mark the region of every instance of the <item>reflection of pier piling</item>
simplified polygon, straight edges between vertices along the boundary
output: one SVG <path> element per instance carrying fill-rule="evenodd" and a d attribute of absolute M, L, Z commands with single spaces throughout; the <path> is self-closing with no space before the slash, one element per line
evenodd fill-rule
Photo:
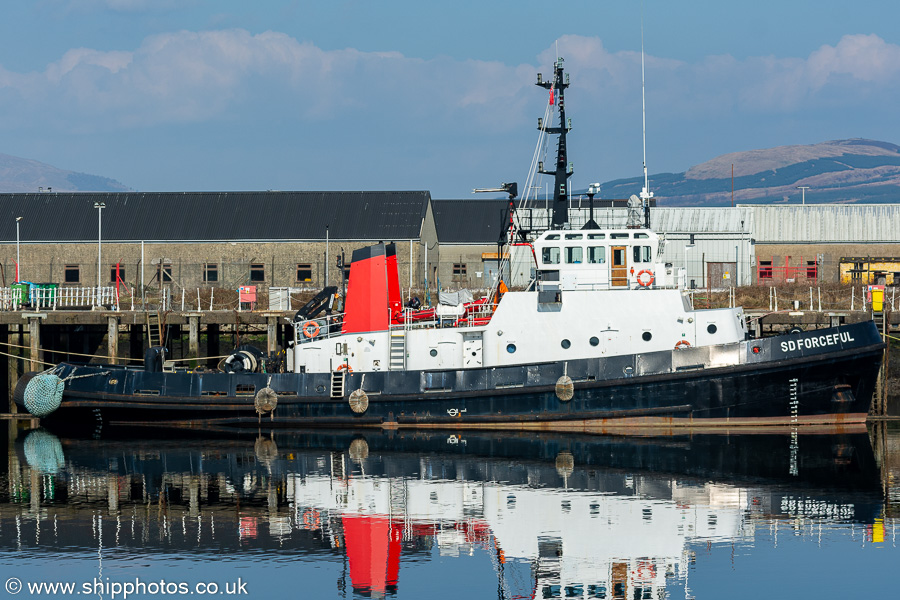
<path fill-rule="evenodd" d="M 158 317 L 145 311 L 57 311 L 41 312 L 21 311 L 0 312 L 0 364 L 5 365 L 6 385 L 10 400 L 10 413 L 15 412 L 12 394 L 20 376 L 29 371 L 39 371 L 63 361 L 124 363 L 140 365 L 151 338 L 150 326 L 153 321 L 153 342 L 157 343 L 159 332 L 155 328 L 157 322 L 164 323 L 162 328 L 163 342 L 167 349 L 167 359 L 186 366 L 201 365 L 216 369 L 223 352 L 228 353 L 240 343 L 250 343 L 269 353 L 285 348 L 293 336 L 291 321 L 293 311 L 238 312 L 230 310 L 194 311 L 169 311 Z"/>

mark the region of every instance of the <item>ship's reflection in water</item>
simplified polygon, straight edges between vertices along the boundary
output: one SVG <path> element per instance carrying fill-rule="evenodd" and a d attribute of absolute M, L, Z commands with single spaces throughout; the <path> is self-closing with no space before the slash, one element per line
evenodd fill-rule
<path fill-rule="evenodd" d="M 150 581 L 223 582 L 241 577 L 249 597 L 450 597 L 652 599 L 678 597 L 837 596 L 892 589 L 878 569 L 896 564 L 893 469 L 900 432 L 881 426 L 855 432 L 647 437 L 511 435 L 398 431 L 350 433 L 319 431 L 208 436 L 141 431 L 100 439 L 71 438 L 41 430 L 17 433 L 9 443 L 8 470 L 0 485 L 0 568 L 24 581 Z"/>

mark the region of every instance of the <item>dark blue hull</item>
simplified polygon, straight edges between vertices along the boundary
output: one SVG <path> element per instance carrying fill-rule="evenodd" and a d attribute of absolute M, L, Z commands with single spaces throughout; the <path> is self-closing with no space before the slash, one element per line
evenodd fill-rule
<path fill-rule="evenodd" d="M 756 340 L 728 347 L 691 348 L 689 352 L 677 351 L 511 367 L 426 372 L 233 374 L 190 372 L 154 373 L 119 366 L 62 364 L 58 369 L 60 377 L 77 376 L 67 381 L 62 407 L 49 417 L 64 419 L 96 418 L 97 412 L 106 421 L 254 424 L 260 419 L 254 408 L 254 394 L 267 385 L 277 393 L 277 409 L 263 417 L 272 426 L 463 427 L 545 429 L 590 429 L 623 426 L 729 426 L 774 424 L 801 425 L 861 422 L 866 419 L 883 346 L 875 325 L 869 322 L 814 332 Z M 715 366 L 719 353 L 746 353 L 741 365 Z M 361 412 L 352 411 L 348 398 L 354 390 L 364 390 L 368 406 Z M 570 400 L 557 384 L 564 375 L 572 380 Z M 334 394 L 335 377 L 340 377 L 340 394 Z"/>

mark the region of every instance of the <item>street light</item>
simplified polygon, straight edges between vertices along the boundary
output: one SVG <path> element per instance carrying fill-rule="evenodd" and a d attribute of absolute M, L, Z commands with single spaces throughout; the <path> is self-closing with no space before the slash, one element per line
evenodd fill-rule
<path fill-rule="evenodd" d="M 98 209 L 98 274 L 97 297 L 96 299 L 98 307 L 100 304 L 101 273 L 102 269 L 102 209 L 106 207 L 105 202 L 99 201 L 95 201 L 94 208 Z"/>
<path fill-rule="evenodd" d="M 18 283 L 20 278 L 20 254 L 19 250 L 20 242 L 20 222 L 23 217 L 19 216 L 21 217 L 16 217 L 16 279 L 16 283 Z"/>
<path fill-rule="evenodd" d="M 808 187 L 810 186 L 797 186 L 797 189 L 801 189 L 802 191 L 802 204 L 805 205 L 805 191 L 810 188 Z"/>

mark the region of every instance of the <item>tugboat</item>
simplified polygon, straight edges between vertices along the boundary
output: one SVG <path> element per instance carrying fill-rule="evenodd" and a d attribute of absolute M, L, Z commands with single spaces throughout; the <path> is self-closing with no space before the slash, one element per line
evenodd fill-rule
<path fill-rule="evenodd" d="M 163 371 L 161 360 L 146 360 L 143 368 L 63 362 L 49 371 L 24 377 L 17 386 L 16 401 L 34 414 L 70 420 L 83 416 L 111 421 L 255 426 L 264 414 L 273 426 L 406 427 L 603 431 L 624 427 L 730 427 L 772 425 L 807 426 L 861 423 L 866 419 L 884 344 L 873 322 L 868 322 L 751 340 L 742 308 L 694 309 L 682 270 L 659 261 L 661 238 L 650 227 L 647 185 L 633 207 L 645 216 L 623 229 L 602 229 L 591 218 L 583 229 L 572 229 L 567 212 L 568 167 L 564 94 L 569 83 L 559 58 L 550 81 L 538 76 L 538 85 L 548 90 L 559 117 L 559 127 L 540 126 L 542 134 L 558 135 L 556 170 L 537 172 L 555 176 L 552 225 L 532 239 L 519 233 L 511 222 L 509 241 L 533 259 L 535 278 L 522 290 L 510 290 L 498 279 L 492 294 L 480 300 L 421 310 L 403 306 L 394 244 L 378 244 L 354 251 L 343 313 L 320 318 L 302 309 L 294 321 L 294 340 L 287 352 L 285 372 L 259 373 L 257 357 L 242 349 L 225 365 L 227 372 Z"/>

